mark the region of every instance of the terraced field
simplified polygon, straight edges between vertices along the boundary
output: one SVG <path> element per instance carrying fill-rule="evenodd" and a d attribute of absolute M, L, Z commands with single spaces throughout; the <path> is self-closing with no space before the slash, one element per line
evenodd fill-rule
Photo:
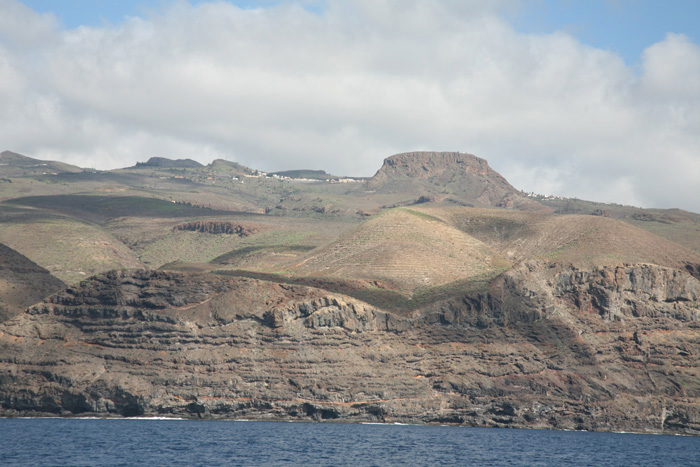
<path fill-rule="evenodd" d="M 384 212 L 340 236 L 338 240 L 310 253 L 285 271 L 296 275 L 346 278 L 353 279 L 381 279 L 393 282 L 401 289 L 427 288 L 448 283 L 455 280 L 490 274 L 495 271 L 501 271 L 511 263 L 486 244 L 440 220 L 410 209 L 398 208 Z"/>
<path fill-rule="evenodd" d="M 434 216 L 483 241 L 512 261 L 541 258 L 553 261 L 571 263 L 581 267 L 627 263 L 647 262 L 675 268 L 684 268 L 687 263 L 700 262 L 700 254 L 681 245 L 619 220 L 604 217 L 587 215 L 559 215 L 538 213 L 534 214 L 508 210 L 491 210 L 455 207 L 417 207 L 418 211 Z"/>

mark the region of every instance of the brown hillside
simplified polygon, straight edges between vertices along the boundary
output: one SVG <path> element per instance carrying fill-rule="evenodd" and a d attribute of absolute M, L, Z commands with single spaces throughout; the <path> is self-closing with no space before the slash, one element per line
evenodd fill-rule
<path fill-rule="evenodd" d="M 382 213 L 339 237 L 337 241 L 311 252 L 301 261 L 286 270 L 298 275 L 332 277 L 347 279 L 380 279 L 394 282 L 402 289 L 413 289 L 419 287 L 430 287 L 466 278 L 488 276 L 509 267 L 510 263 L 485 243 L 436 218 L 406 208 L 399 208 Z"/>
<path fill-rule="evenodd" d="M 549 210 L 540 204 L 525 197 L 506 181 L 504 177 L 492 169 L 485 160 L 470 154 L 454 152 L 411 152 L 392 156 L 384 160 L 383 166 L 367 183 L 367 189 L 383 193 L 404 193 L 408 197 L 416 198 L 449 198 L 459 202 L 479 207 L 502 207 L 526 210 Z"/>
<path fill-rule="evenodd" d="M 47 216 L 24 224 L 21 220 L 14 220 L 0 224 L 0 241 L 24 255 L 48 270 L 55 276 L 69 284 L 76 282 L 97 273 L 117 268 L 132 267 L 143 267 L 135 253 L 124 244 L 106 231 L 98 226 L 66 218 Z"/>
<path fill-rule="evenodd" d="M 599 216 L 535 214 L 503 210 L 474 209 L 458 207 L 449 208 L 437 207 L 422 207 L 415 209 L 439 218 L 474 237 L 488 244 L 512 261 L 540 258 L 569 263 L 582 267 L 595 267 L 625 263 L 650 263 L 673 268 L 686 269 L 687 264 L 700 264 L 700 255 L 682 246 L 624 222 Z"/>
<path fill-rule="evenodd" d="M 0 323 L 20 313 L 29 306 L 66 287 L 64 283 L 51 275 L 48 271 L 14 250 L 0 243 Z"/>
<path fill-rule="evenodd" d="M 0 177 L 17 177 L 31 175 L 61 173 L 71 173 L 80 172 L 84 169 L 68 164 L 55 161 L 47 161 L 35 159 L 9 151 L 3 151 L 0 155 Z"/>

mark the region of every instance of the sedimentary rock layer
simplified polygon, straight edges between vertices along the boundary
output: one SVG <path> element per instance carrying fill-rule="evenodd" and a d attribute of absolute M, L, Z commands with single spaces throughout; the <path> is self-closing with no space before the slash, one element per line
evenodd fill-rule
<path fill-rule="evenodd" d="M 276 419 L 442 423 L 495 426 L 700 433 L 700 394 L 698 302 L 700 283 L 685 272 L 643 264 L 586 271 L 531 262 L 496 279 L 485 293 L 457 297 L 401 318 L 358 301 L 318 289 L 238 278 L 145 271 L 120 271 L 98 276 L 48 299 L 0 327 L 0 414 L 5 416 L 38 414 L 126 416 L 143 415 Z"/>

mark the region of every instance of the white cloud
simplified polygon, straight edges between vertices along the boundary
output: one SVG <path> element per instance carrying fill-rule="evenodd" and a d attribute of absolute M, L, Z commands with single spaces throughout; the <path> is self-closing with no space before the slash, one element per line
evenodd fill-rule
<path fill-rule="evenodd" d="M 318 168 L 340 174 L 371 175 L 380 167 L 382 159 L 394 153 L 418 149 L 459 150 L 483 156 L 517 187 L 529 191 L 547 191 L 590 199 L 654 206 L 675 206 L 700 211 L 697 189 L 700 183 L 700 48 L 683 35 L 671 34 L 645 51 L 639 75 L 616 54 L 586 46 L 567 34 L 531 35 L 517 33 L 501 15 L 517 1 L 340 0 L 325 2 L 321 13 L 305 10 L 302 4 L 289 3 L 247 11 L 226 3 L 175 3 L 149 16 L 99 28 L 59 29 L 53 16 L 38 15 L 13 0 L 0 0 L 0 98 L 5 109 L 0 116 L 0 140 L 7 149 L 101 168 L 125 166 L 152 156 L 191 157 L 204 162 L 224 156 L 263 170 Z"/>

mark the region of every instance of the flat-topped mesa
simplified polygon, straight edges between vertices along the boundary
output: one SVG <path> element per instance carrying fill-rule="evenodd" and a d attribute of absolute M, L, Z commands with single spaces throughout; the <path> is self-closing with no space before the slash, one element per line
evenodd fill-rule
<path fill-rule="evenodd" d="M 526 198 L 501 175 L 490 167 L 487 161 L 473 155 L 459 152 L 410 152 L 395 155 L 385 159 L 382 168 L 367 182 L 367 189 L 375 191 L 397 193 L 405 192 L 411 195 L 423 196 L 438 195 L 443 198 L 450 198 L 465 204 L 483 207 L 504 207 L 528 210 L 541 210 L 543 206 Z"/>
<path fill-rule="evenodd" d="M 499 174 L 490 168 L 487 161 L 471 154 L 455 152 L 409 152 L 394 155 L 385 159 L 383 165 L 377 173 L 370 181 L 370 183 L 380 183 L 392 176 L 408 175 L 418 178 L 425 178 L 438 177 L 446 172 L 451 172 L 471 174 L 475 174 L 486 177 L 492 176 L 507 184 L 509 183 Z"/>
<path fill-rule="evenodd" d="M 162 157 L 151 157 L 145 162 L 137 162 L 135 168 L 200 168 L 205 166 L 200 163 L 191 159 L 177 159 L 175 160 Z"/>

